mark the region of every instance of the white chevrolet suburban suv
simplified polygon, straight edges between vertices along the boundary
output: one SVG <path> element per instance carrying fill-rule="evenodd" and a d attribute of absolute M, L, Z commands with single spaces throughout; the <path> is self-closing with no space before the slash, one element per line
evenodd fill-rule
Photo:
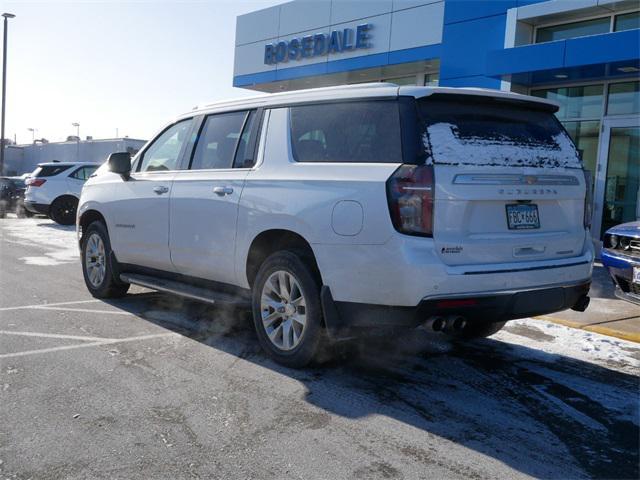
<path fill-rule="evenodd" d="M 572 308 L 583 312 L 587 305 L 594 252 L 589 232 L 588 183 L 578 152 L 554 114 L 558 106 L 542 99 L 497 91 L 374 84 L 299 91 L 209 105 L 194 110 L 172 121 L 132 159 L 125 153 L 114 154 L 84 185 L 76 218 L 86 287 L 98 298 L 123 296 L 131 283 L 211 303 L 251 306 L 259 342 L 268 354 L 285 365 L 302 366 L 310 362 L 324 339 L 343 339 L 374 332 L 422 326 L 458 338 L 483 337 L 497 332 L 507 320 Z"/>

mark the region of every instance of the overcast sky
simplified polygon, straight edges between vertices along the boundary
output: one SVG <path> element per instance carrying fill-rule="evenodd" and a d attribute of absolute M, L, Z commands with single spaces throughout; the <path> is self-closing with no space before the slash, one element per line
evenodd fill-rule
<path fill-rule="evenodd" d="M 174 116 L 206 101 L 256 94 L 250 91 L 232 87 L 236 15 L 284 2 L 279 0 L 137 1 L 88 1 L 62 2 L 58 1 L 2 0 L 0 10 L 17 15 L 9 22 L 6 136 L 12 138 L 16 135 L 18 143 L 31 142 L 30 127 L 38 129 L 37 138 L 44 137 L 52 141 L 62 140 L 76 132 L 72 122 L 80 122 L 80 136 L 92 135 L 96 138 L 113 138 L 118 128 L 119 135 L 147 139 Z"/>

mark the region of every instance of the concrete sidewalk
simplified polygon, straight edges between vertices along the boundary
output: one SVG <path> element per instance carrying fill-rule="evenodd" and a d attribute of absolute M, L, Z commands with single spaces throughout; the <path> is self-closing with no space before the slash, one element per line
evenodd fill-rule
<path fill-rule="evenodd" d="M 615 298 L 613 284 L 606 270 L 598 261 L 594 266 L 593 275 L 593 281 L 589 295 L 591 299 L 590 305 L 584 313 L 569 310 L 539 317 L 538 318 L 571 327 L 590 331 L 640 343 L 640 306 Z"/>

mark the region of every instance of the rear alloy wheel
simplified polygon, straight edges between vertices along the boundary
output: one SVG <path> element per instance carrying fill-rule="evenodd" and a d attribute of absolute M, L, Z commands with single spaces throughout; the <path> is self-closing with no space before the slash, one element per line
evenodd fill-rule
<path fill-rule="evenodd" d="M 97 221 L 89 225 L 86 232 L 83 232 L 81 249 L 82 253 L 82 262 L 83 274 L 86 286 L 93 296 L 99 298 L 115 298 L 124 296 L 128 290 L 130 285 L 121 281 L 115 271 L 111 260 L 112 254 L 110 243 L 106 228 L 101 222 Z"/>
<path fill-rule="evenodd" d="M 306 302 L 299 283 L 291 273 L 283 270 L 278 270 L 270 275 L 263 287 L 261 299 L 261 317 L 264 328 L 270 341 L 279 349 L 289 351 L 298 346 L 302 339 L 305 332 L 306 320 Z"/>
<path fill-rule="evenodd" d="M 288 251 L 281 251 L 270 256 L 262 265 L 256 277 L 253 288 L 253 308 L 254 324 L 261 346 L 276 361 L 284 365 L 295 368 L 304 367 L 312 360 L 319 348 L 322 336 L 322 318 L 318 285 L 311 270 L 298 254 Z"/>
<path fill-rule="evenodd" d="M 51 206 L 50 213 L 50 218 L 57 223 L 63 225 L 73 225 L 75 222 L 78 201 L 75 197 L 67 196 L 63 196 L 55 200 Z"/>

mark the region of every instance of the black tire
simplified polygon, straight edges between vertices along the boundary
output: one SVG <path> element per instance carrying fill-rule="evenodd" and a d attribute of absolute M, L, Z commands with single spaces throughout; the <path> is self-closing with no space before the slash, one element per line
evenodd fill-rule
<path fill-rule="evenodd" d="M 57 223 L 63 225 L 71 225 L 75 224 L 77 207 L 78 205 L 78 199 L 72 196 L 60 196 L 53 202 L 50 208 L 50 218 Z"/>
<path fill-rule="evenodd" d="M 4 200 L 0 200 L 0 218 L 5 218 L 7 213 L 8 206 L 8 202 L 7 202 Z"/>
<path fill-rule="evenodd" d="M 83 233 L 81 247 L 81 260 L 84 280 L 87 288 L 94 297 L 99 298 L 118 298 L 124 296 L 128 291 L 130 284 L 122 282 L 119 278 L 118 273 L 114 271 L 114 266 L 115 260 L 111 261 L 113 257 L 109 237 L 105 225 L 99 221 L 94 221 Z M 104 255 L 103 259 L 104 269 L 104 274 L 102 280 L 94 285 L 91 279 L 88 271 L 87 258 L 88 254 L 89 242 L 93 235 L 97 235 L 102 242 L 104 249 Z"/>
<path fill-rule="evenodd" d="M 254 281 L 252 295 L 253 320 L 259 342 L 266 353 L 277 362 L 288 367 L 301 368 L 309 364 L 320 350 L 324 339 L 324 332 L 322 324 L 322 312 L 320 300 L 320 286 L 315 274 L 309 263 L 304 261 L 304 253 L 296 251 L 279 251 L 268 257 L 261 266 Z M 299 342 L 294 348 L 286 350 L 277 347 L 269 337 L 262 319 L 261 299 L 265 284 L 271 275 L 282 270 L 293 276 L 305 301 L 304 312 L 306 319 L 304 327 L 299 337 Z"/>
<path fill-rule="evenodd" d="M 446 335 L 455 340 L 470 340 L 488 337 L 498 332 L 505 326 L 506 322 L 496 322 L 492 323 L 480 323 L 467 325 L 462 331 L 447 333 Z"/>

